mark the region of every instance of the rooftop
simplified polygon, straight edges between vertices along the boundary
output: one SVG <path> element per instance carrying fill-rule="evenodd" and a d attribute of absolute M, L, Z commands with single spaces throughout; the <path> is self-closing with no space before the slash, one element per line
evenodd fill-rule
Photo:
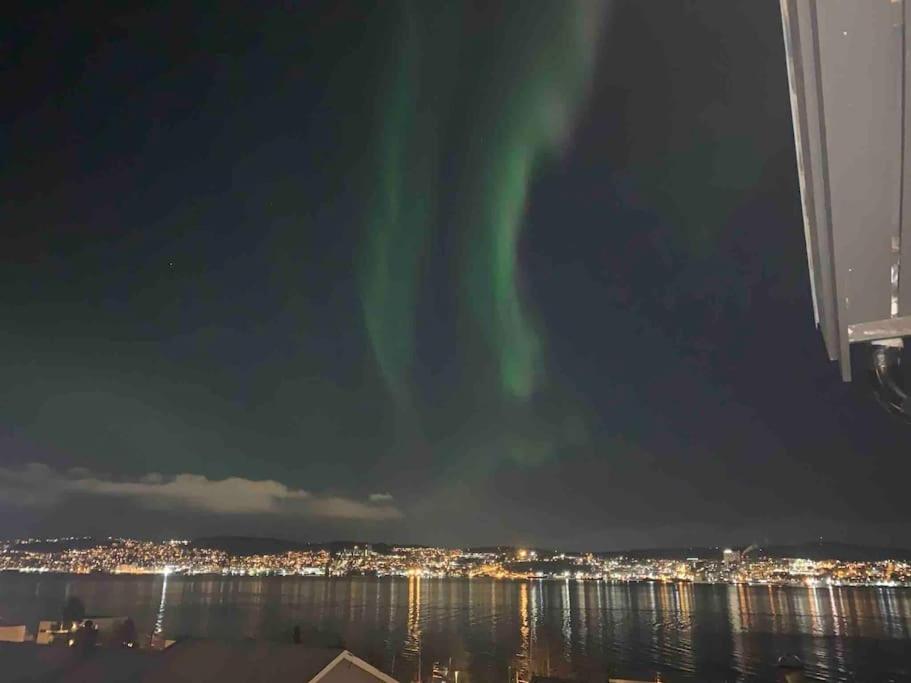
<path fill-rule="evenodd" d="M 12 683 L 40 682 L 81 683 L 166 683 L 280 683 L 284 681 L 303 683 L 321 678 L 326 672 L 339 666 L 359 668 L 357 681 L 374 680 L 394 683 L 393 679 L 345 650 L 332 648 L 313 648 L 292 644 L 257 641 L 224 641 L 191 639 L 178 643 L 164 651 L 155 651 L 114 648 L 96 648 L 88 652 L 74 649 L 15 643 L 0 643 L 0 670 L 4 672 L 3 680 Z"/>

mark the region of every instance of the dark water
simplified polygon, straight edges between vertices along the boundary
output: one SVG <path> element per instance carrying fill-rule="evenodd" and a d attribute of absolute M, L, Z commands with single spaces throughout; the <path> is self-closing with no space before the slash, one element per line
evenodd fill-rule
<path fill-rule="evenodd" d="M 481 580 L 168 577 L 43 577 L 9 574 L 0 576 L 0 619 L 36 626 L 39 618 L 56 617 L 66 596 L 79 595 L 92 613 L 132 616 L 141 634 L 160 629 L 166 637 L 187 636 L 288 638 L 294 623 L 340 634 L 349 649 L 404 681 L 413 679 L 419 660 L 426 677 L 434 660 L 449 661 L 469 674 L 460 680 L 503 682 L 530 678 L 529 671 L 603 681 L 606 675 L 652 677 L 660 670 L 665 681 L 694 678 L 704 681 L 774 680 L 774 663 L 780 654 L 791 652 L 801 655 L 811 676 L 824 680 L 911 680 L 911 590 L 887 588 L 783 588 L 673 584 L 606 584 L 598 582 L 522 582 Z"/>

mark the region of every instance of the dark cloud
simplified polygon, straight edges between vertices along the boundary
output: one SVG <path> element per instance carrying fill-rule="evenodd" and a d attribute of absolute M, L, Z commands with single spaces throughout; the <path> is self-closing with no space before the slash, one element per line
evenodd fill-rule
<path fill-rule="evenodd" d="M 364 501 L 333 495 L 316 494 L 269 480 L 252 480 L 235 477 L 217 480 L 200 475 L 183 473 L 167 477 L 158 473 L 150 473 L 131 480 L 96 474 L 82 468 L 74 468 L 63 474 L 42 463 L 30 463 L 19 469 L 0 467 L 0 498 L 3 502 L 29 506 L 33 505 L 56 506 L 75 496 L 123 498 L 136 506 L 157 509 L 183 508 L 193 511 L 223 515 L 256 515 L 269 514 L 342 520 L 379 521 L 400 519 L 403 515 L 395 506 L 390 494 L 372 494 Z"/>

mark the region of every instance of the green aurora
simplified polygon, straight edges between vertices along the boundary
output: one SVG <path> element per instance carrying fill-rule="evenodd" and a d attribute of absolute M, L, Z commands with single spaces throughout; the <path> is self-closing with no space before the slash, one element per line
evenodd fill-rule
<path fill-rule="evenodd" d="M 513 399 L 529 400 L 543 376 L 542 331 L 520 289 L 521 271 L 517 253 L 529 188 L 539 164 L 556 155 L 567 142 L 591 78 L 601 20 L 601 4 L 555 1 L 531 5 L 520 2 L 485 17 L 451 6 L 404 3 L 396 7 L 377 98 L 377 138 L 373 159 L 373 196 L 365 221 L 366 234 L 359 264 L 363 315 L 375 357 L 392 395 L 403 400 L 408 393 L 410 371 L 415 358 L 416 309 L 425 278 L 426 252 L 443 230 L 454 232 L 459 248 L 447 256 L 456 260 L 458 302 L 493 362 L 502 394 Z M 457 204 L 444 212 L 440 197 L 456 186 Z M 447 152 L 460 161 L 451 164 Z"/>

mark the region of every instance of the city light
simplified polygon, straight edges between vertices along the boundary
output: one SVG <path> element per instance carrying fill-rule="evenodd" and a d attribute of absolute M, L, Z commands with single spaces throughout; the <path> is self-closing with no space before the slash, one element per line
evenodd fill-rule
<path fill-rule="evenodd" d="M 27 540 L 0 542 L 0 571 L 29 573 L 108 574 L 159 574 L 167 578 L 174 575 L 281 576 L 389 576 L 431 578 L 459 577 L 504 580 L 546 580 L 631 582 L 640 581 L 748 584 L 758 585 L 835 586 L 852 585 L 911 586 L 911 563 L 894 560 L 855 562 L 832 559 L 780 558 L 726 549 L 716 557 L 677 559 L 643 558 L 603 554 L 554 552 L 503 549 L 480 551 L 466 549 L 400 545 L 379 553 L 369 546 L 355 546 L 331 552 L 323 547 L 269 554 L 232 555 L 224 550 L 198 547 L 186 540 L 152 541 L 113 537 L 95 542 L 82 538 L 76 547 L 66 547 L 73 539 Z M 47 549 L 48 544 L 58 544 L 60 549 Z"/>

